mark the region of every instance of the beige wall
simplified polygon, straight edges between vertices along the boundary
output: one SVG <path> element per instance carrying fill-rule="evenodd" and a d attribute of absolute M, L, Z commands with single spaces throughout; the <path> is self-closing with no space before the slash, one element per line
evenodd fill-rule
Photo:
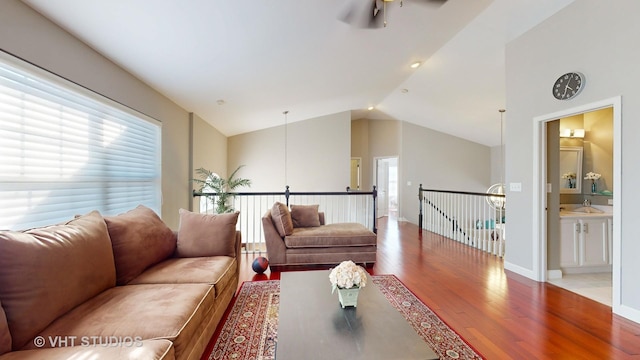
<path fill-rule="evenodd" d="M 162 217 L 170 227 L 177 228 L 179 207 L 188 208 L 190 203 L 188 166 L 189 138 L 188 113 L 171 101 L 131 75 L 89 47 L 18 0 L 2 0 L 0 4 L 0 49 L 21 58 L 161 121 L 162 125 Z"/>
<path fill-rule="evenodd" d="M 369 152 L 369 124 L 370 120 L 366 119 L 359 119 L 351 122 L 351 157 L 356 157 L 361 158 L 361 190 L 368 191 L 372 188 L 372 161 Z"/>
<path fill-rule="evenodd" d="M 640 90 L 630 74 L 636 74 L 640 56 L 640 47 L 634 45 L 640 36 L 640 22 L 636 21 L 640 9 L 640 2 L 624 0 L 582 0 L 576 1 L 508 45 L 506 51 L 507 106 L 510 121 L 506 126 L 507 152 L 506 159 L 507 182 L 522 182 L 523 192 L 508 192 L 509 206 L 508 244 L 504 267 L 536 279 L 540 270 L 535 263 L 539 247 L 538 240 L 534 236 L 536 227 L 534 214 L 540 211 L 532 196 L 534 181 L 534 118 L 589 104 L 621 95 L 621 189 L 617 189 L 613 199 L 620 205 L 620 249 L 620 261 L 615 265 L 619 272 L 620 305 L 616 311 L 640 320 L 640 291 L 636 274 L 640 273 L 640 264 L 637 260 L 640 250 L 640 242 L 633 224 L 640 216 L 640 194 L 634 185 L 640 177 L 640 166 L 637 161 L 640 145 L 636 138 L 640 131 Z M 569 71 L 579 71 L 586 76 L 586 85 L 580 95 L 569 101 L 558 101 L 551 96 L 551 86 L 557 77 Z"/>
<path fill-rule="evenodd" d="M 228 138 L 228 169 L 234 169 L 240 165 L 246 165 L 237 175 L 253 180 L 252 191 L 284 191 L 286 185 L 290 186 L 291 191 L 344 191 L 350 182 L 351 134 L 351 125 L 350 112 L 339 113 L 287 124 L 286 128 L 287 138 L 286 146 L 287 154 L 286 179 L 285 175 L 285 125 L 234 136 Z"/>
<path fill-rule="evenodd" d="M 352 121 L 352 134 L 351 157 L 362 157 L 362 191 L 371 191 L 374 183 L 374 159 L 378 157 L 398 157 L 400 153 L 400 147 L 401 137 L 400 133 L 401 125 L 401 121 L 389 120 L 380 120 L 361 119 Z"/>
<path fill-rule="evenodd" d="M 485 192 L 490 185 L 491 175 L 491 149 L 486 146 L 422 127 L 406 122 L 401 122 L 400 171 L 399 187 L 401 202 L 401 216 L 414 223 L 418 223 L 418 187 L 421 182 L 424 188 L 478 192 Z"/>
<path fill-rule="evenodd" d="M 195 169 L 204 168 L 213 172 L 225 178 L 229 175 L 227 169 L 227 137 L 202 119 L 196 114 L 190 113 L 191 152 L 190 171 L 189 169 L 190 178 L 196 177 Z M 192 197 L 192 209 L 199 209 L 200 197 Z M 200 188 L 200 184 L 195 184 L 191 182 L 191 190 Z"/>

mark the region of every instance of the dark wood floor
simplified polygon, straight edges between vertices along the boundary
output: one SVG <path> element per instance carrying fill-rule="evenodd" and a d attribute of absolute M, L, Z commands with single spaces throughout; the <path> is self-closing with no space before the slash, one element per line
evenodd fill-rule
<path fill-rule="evenodd" d="M 379 220 L 377 264 L 369 270 L 372 274 L 394 274 L 427 305 L 487 359 L 613 359 L 640 358 L 640 325 L 612 314 L 611 308 L 553 285 L 533 281 L 503 269 L 503 260 L 424 231 L 421 237 L 417 226 L 409 223 L 400 223 L 384 218 Z M 251 271 L 251 262 L 260 254 L 248 254 L 242 260 L 241 281 L 280 279 L 280 273 L 268 271 L 260 276 Z"/>

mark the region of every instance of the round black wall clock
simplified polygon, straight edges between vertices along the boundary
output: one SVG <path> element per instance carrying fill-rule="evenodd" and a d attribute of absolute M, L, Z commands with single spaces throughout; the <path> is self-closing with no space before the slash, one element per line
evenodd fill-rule
<path fill-rule="evenodd" d="M 578 72 L 571 72 L 563 75 L 558 78 L 555 82 L 553 86 L 552 93 L 555 98 L 559 100 L 568 100 L 573 98 L 579 94 L 583 88 L 585 82 L 584 75 Z"/>

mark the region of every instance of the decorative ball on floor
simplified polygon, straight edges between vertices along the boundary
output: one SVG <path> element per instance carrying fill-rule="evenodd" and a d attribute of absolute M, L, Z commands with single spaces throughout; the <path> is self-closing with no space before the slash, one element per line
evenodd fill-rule
<path fill-rule="evenodd" d="M 255 258 L 252 264 L 252 268 L 256 273 L 260 274 L 264 273 L 267 269 L 269 265 L 269 264 L 268 260 L 264 257 L 259 257 Z"/>

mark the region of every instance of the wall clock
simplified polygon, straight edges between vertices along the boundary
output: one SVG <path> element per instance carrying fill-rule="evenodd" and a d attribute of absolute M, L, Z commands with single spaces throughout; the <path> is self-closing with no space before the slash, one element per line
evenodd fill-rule
<path fill-rule="evenodd" d="M 579 94 L 583 88 L 585 82 L 584 75 L 578 72 L 569 72 L 559 77 L 555 82 L 553 86 L 552 93 L 555 98 L 559 100 L 568 100 L 573 98 Z"/>

